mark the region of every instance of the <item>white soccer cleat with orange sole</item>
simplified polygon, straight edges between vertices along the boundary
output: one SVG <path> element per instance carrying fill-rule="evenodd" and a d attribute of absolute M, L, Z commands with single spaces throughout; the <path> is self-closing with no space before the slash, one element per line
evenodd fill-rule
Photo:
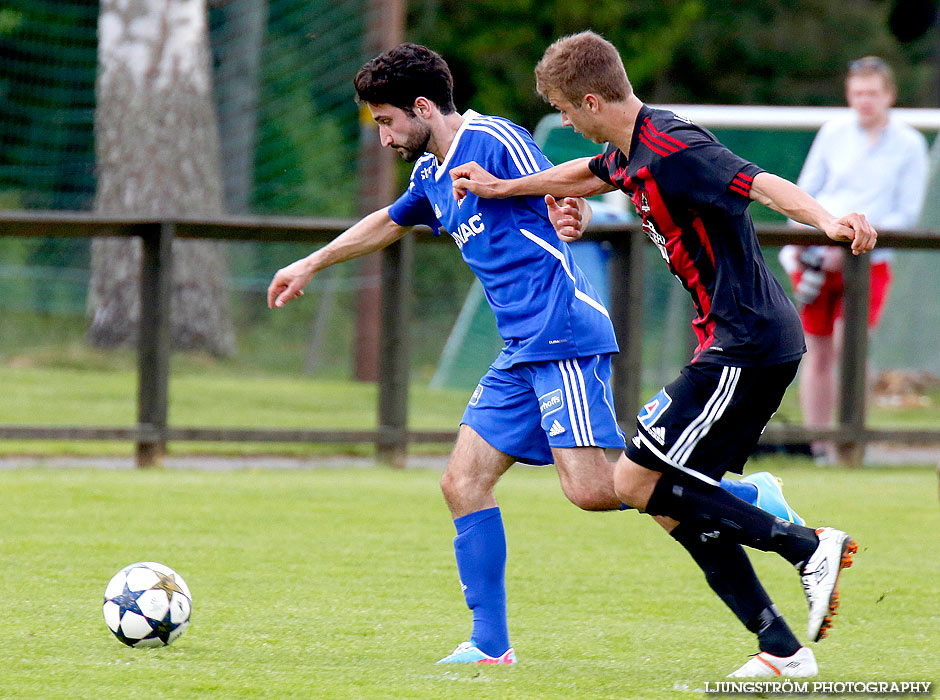
<path fill-rule="evenodd" d="M 801 647 L 796 653 L 789 657 L 778 657 L 766 652 L 761 652 L 754 656 L 740 668 L 728 675 L 728 678 L 763 678 L 784 677 L 797 678 L 812 677 L 818 675 L 818 667 L 813 653 L 808 647 Z"/>
<path fill-rule="evenodd" d="M 837 586 L 841 570 L 852 565 L 852 557 L 857 551 L 857 545 L 847 533 L 827 526 L 816 530 L 819 542 L 816 550 L 803 567 L 800 573 L 802 583 L 809 607 L 809 613 L 807 633 L 810 640 L 817 642 L 826 637 L 839 604 L 839 598 Z"/>

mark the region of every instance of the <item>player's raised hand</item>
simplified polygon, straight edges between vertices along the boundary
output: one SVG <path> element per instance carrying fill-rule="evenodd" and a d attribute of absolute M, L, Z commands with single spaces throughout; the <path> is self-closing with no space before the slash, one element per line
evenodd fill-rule
<path fill-rule="evenodd" d="M 552 195 L 546 195 L 544 199 L 547 206 L 549 219 L 553 226 L 559 238 L 567 242 L 575 241 L 581 238 L 583 232 L 581 212 L 576 198 L 567 197 L 557 201 Z"/>
<path fill-rule="evenodd" d="M 874 248 L 877 242 L 877 233 L 863 214 L 853 212 L 835 220 L 831 225 L 826 227 L 825 232 L 830 239 L 839 241 L 850 242 L 853 254 L 857 255 L 868 252 Z"/>
<path fill-rule="evenodd" d="M 503 181 L 495 177 L 476 162 L 473 161 L 451 168 L 450 173 L 453 183 L 453 191 L 455 200 L 460 201 L 469 192 L 485 198 L 500 198 L 506 196 L 501 191 L 500 185 Z"/>
<path fill-rule="evenodd" d="M 269 308 L 281 307 L 287 302 L 304 294 L 303 289 L 314 275 L 314 271 L 307 258 L 303 258 L 279 270 L 274 276 L 268 288 L 267 299 Z"/>

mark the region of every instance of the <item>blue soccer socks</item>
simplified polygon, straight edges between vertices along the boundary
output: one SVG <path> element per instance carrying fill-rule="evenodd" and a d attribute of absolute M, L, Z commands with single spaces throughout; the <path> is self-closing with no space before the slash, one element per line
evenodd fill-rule
<path fill-rule="evenodd" d="M 454 545 L 459 575 L 466 602 L 473 615 L 472 644 L 485 654 L 492 657 L 499 657 L 509 649 L 509 643 L 506 604 L 505 571 L 507 552 L 504 528 L 499 507 L 477 511 L 455 519 L 454 523 L 457 530 Z"/>
<path fill-rule="evenodd" d="M 726 477 L 721 479 L 720 484 L 721 488 L 744 501 L 757 506 L 758 494 L 758 487 L 753 483 L 730 479 Z"/>

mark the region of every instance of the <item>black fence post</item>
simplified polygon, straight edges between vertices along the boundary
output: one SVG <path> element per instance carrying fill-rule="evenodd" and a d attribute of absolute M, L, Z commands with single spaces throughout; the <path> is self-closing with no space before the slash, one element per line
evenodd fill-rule
<path fill-rule="evenodd" d="M 378 433 L 376 446 L 378 460 L 396 468 L 404 468 L 407 454 L 408 427 L 407 423 L 410 358 L 409 350 L 410 304 L 413 260 L 414 254 L 414 234 L 409 233 L 399 241 L 382 251 L 381 282 L 381 325 L 378 390 Z"/>
<path fill-rule="evenodd" d="M 837 446 L 840 460 L 852 467 L 862 466 L 866 444 L 864 438 L 867 383 L 868 327 L 870 274 L 869 255 L 856 256 L 847 251 L 843 271 L 844 284 L 843 305 L 844 332 L 840 367 L 839 432 L 845 437 L 839 440 Z"/>
<path fill-rule="evenodd" d="M 615 253 L 612 257 L 610 266 L 611 318 L 621 351 L 613 359 L 613 390 L 616 414 L 621 425 L 629 434 L 633 432 L 635 416 L 639 408 L 642 376 L 643 263 L 643 243 L 645 236 L 642 231 L 628 231 L 613 242 Z"/>
<path fill-rule="evenodd" d="M 175 234 L 175 224 L 165 223 L 150 228 L 141 236 L 142 248 L 140 283 L 140 310 L 138 348 L 138 438 L 136 448 L 136 464 L 139 468 L 159 466 L 166 451 L 169 367 L 171 336 L 170 316 L 172 265 L 172 244 Z"/>

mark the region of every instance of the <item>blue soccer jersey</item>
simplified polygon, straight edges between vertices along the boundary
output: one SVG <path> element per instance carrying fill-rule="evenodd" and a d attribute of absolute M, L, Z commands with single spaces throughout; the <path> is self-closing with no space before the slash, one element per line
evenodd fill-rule
<path fill-rule="evenodd" d="M 498 178 L 516 178 L 553 167 L 526 130 L 503 118 L 476 114 L 468 110 L 442 164 L 429 152 L 416 162 L 407 191 L 388 209 L 392 220 L 403 226 L 426 224 L 436 232 L 442 227 L 450 234 L 468 265 L 480 280 L 505 345 L 493 366 L 502 370 L 521 363 L 564 359 L 619 351 L 608 312 L 573 259 L 567 244 L 558 238 L 548 218 L 546 205 L 541 197 L 519 197 L 504 199 L 482 199 L 471 193 L 458 202 L 454 200 L 449 169 L 474 160 Z"/>

